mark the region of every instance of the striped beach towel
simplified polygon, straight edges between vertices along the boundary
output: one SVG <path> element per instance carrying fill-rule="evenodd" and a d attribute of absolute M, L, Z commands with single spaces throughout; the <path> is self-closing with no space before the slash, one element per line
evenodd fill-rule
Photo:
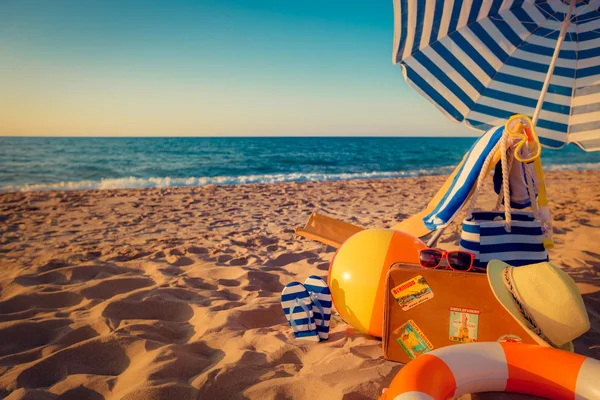
<path fill-rule="evenodd" d="M 504 130 L 504 126 L 499 126 L 489 130 L 475 142 L 469 151 L 463 164 L 460 170 L 455 176 L 453 181 L 440 201 L 433 211 L 423 218 L 424 225 L 430 230 L 434 230 L 445 227 L 451 223 L 468 199 L 471 192 L 476 185 L 482 167 L 486 159 L 494 147 L 500 140 Z"/>

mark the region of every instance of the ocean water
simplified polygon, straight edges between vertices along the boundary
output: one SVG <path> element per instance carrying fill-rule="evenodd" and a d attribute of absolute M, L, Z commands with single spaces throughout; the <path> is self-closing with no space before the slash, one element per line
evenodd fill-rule
<path fill-rule="evenodd" d="M 260 137 L 244 138 L 86 138 L 0 137 L 0 192 L 43 190 L 67 190 L 194 186 L 213 184 L 224 185 L 244 183 L 268 183 L 294 181 L 318 181 L 348 179 L 399 177 L 450 173 L 476 138 L 357 137 L 339 138 Z M 600 169 L 600 153 L 585 153 L 574 145 L 558 150 L 543 149 L 542 158 L 545 170 L 567 170 Z"/>

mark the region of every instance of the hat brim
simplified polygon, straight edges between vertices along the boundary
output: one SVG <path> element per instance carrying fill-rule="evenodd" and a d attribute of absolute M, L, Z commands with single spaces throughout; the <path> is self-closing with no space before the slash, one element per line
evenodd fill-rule
<path fill-rule="evenodd" d="M 510 265 L 499 260 L 491 260 L 487 266 L 487 276 L 490 287 L 494 295 L 498 301 L 504 308 L 523 328 L 540 346 L 552 347 L 549 343 L 545 341 L 529 328 L 529 325 L 517 307 L 513 300 L 512 296 L 504 283 L 503 272 L 504 268 L 510 266 Z M 561 349 L 573 352 L 573 346 L 571 342 L 569 342 L 562 346 Z"/>

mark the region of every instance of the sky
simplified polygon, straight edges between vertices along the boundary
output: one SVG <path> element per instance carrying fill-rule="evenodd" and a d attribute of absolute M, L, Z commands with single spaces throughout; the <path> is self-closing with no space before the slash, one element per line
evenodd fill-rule
<path fill-rule="evenodd" d="M 223 0 L 95 0 L 0 0 L 0 135 L 9 136 L 395 136 L 474 136 L 478 132 L 451 122 L 404 82 L 401 67 L 392 64 L 393 24 L 393 1 L 311 0 L 298 1 L 268 0 L 239 1 Z"/>

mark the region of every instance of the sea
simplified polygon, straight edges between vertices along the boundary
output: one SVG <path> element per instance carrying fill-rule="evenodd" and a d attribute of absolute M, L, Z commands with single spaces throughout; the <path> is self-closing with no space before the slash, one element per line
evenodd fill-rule
<path fill-rule="evenodd" d="M 244 184 L 386 178 L 449 174 L 477 138 L 431 137 L 175 137 L 131 138 L 52 137 L 0 137 L 0 192 L 137 188 Z M 559 150 L 542 149 L 542 161 L 545 171 L 600 169 L 600 152 L 587 153 L 573 144 Z"/>

